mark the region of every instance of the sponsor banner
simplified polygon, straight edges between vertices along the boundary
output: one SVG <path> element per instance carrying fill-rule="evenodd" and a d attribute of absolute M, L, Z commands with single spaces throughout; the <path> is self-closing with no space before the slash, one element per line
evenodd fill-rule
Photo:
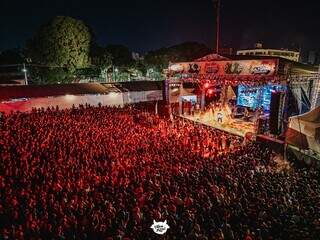
<path fill-rule="evenodd" d="M 193 74 L 198 75 L 196 74 L 206 75 L 210 74 L 219 75 L 244 75 L 249 76 L 247 75 L 268 76 L 274 76 L 276 72 L 277 65 L 277 61 L 274 59 L 266 60 L 250 60 L 228 61 L 223 61 L 201 62 L 190 62 L 174 63 L 169 66 L 169 72 L 174 75 L 175 74 Z"/>

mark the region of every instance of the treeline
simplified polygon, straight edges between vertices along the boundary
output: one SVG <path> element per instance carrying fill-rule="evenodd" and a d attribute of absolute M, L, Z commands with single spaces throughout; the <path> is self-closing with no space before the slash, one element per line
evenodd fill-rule
<path fill-rule="evenodd" d="M 131 50 L 127 47 L 122 45 L 110 45 L 102 46 L 97 43 L 95 34 L 89 26 L 82 21 L 70 17 L 62 16 L 57 16 L 47 23 L 41 26 L 31 39 L 27 41 L 22 49 L 12 49 L 4 51 L 0 54 L 0 65 L 21 64 L 25 63 L 28 68 L 28 75 L 34 84 L 61 83 L 77 82 L 82 78 L 98 78 L 107 79 L 115 76 L 115 71 L 119 78 L 137 78 L 141 77 L 160 78 L 164 78 L 164 72 L 162 71 L 168 67 L 169 62 L 184 61 L 190 61 L 210 53 L 212 51 L 203 44 L 192 42 L 187 42 L 174 46 L 148 52 L 144 57 L 134 57 Z"/>

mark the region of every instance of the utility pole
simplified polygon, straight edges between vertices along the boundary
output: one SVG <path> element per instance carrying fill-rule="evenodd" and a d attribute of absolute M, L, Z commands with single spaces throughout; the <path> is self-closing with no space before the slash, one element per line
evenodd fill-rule
<path fill-rule="evenodd" d="M 23 63 L 23 70 L 22 70 L 24 73 L 25 80 L 25 84 L 28 85 L 27 73 L 27 69 L 26 68 L 25 63 Z"/>
<path fill-rule="evenodd" d="M 115 68 L 113 64 L 112 67 L 112 82 L 115 82 Z"/>
<path fill-rule="evenodd" d="M 220 38 L 220 13 L 221 3 L 220 1 L 222 0 L 215 0 L 216 4 L 217 4 L 216 7 L 217 8 L 216 11 L 216 54 L 219 54 L 219 50 Z"/>

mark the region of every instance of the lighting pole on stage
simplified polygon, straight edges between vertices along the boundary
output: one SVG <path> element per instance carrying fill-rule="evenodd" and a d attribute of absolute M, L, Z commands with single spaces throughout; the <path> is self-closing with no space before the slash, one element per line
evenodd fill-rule
<path fill-rule="evenodd" d="M 221 0 L 213 0 L 214 3 L 216 3 L 216 54 L 219 54 L 220 36 L 220 14 L 221 4 Z"/>
<path fill-rule="evenodd" d="M 203 113 L 205 109 L 205 97 L 207 89 L 211 86 L 210 85 L 209 83 L 205 83 L 202 88 L 201 91 L 201 105 L 200 107 L 202 108 L 200 108 Z"/>

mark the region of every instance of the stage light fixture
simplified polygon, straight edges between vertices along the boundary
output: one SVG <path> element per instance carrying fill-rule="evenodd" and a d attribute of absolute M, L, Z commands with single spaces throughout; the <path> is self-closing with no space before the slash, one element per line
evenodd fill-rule
<path fill-rule="evenodd" d="M 205 83 L 204 86 L 204 88 L 207 88 L 205 89 L 209 88 L 210 84 L 209 83 Z"/>

